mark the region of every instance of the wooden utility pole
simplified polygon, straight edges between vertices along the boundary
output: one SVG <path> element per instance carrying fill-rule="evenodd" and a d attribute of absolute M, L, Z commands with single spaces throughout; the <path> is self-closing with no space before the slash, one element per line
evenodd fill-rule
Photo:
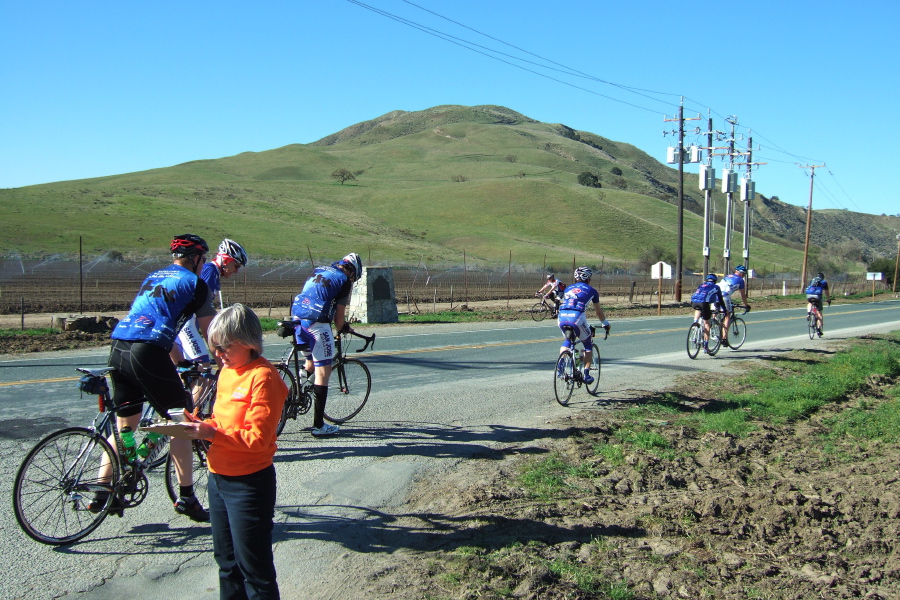
<path fill-rule="evenodd" d="M 827 166 L 823 164 L 821 165 L 797 165 L 801 168 L 807 168 L 811 169 L 809 198 L 805 236 L 804 253 L 800 285 L 801 291 L 806 284 L 807 280 L 808 252 L 811 228 L 813 192 L 815 169 Z"/>

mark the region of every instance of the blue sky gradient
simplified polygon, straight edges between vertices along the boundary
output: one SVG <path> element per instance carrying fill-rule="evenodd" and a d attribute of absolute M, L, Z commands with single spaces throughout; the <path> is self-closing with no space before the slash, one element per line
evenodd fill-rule
<path fill-rule="evenodd" d="M 314 141 L 343 128 L 397 109 L 415 111 L 443 104 L 502 105 L 544 122 L 560 123 L 634 145 L 662 161 L 673 137 L 664 135 L 683 95 L 686 116 L 704 118 L 687 124 L 705 129 L 709 109 L 716 129 L 726 130 L 725 116 L 737 116 L 740 150 L 753 135 L 754 161 L 767 163 L 752 172 L 759 193 L 805 207 L 809 198 L 809 170 L 798 165 L 828 165 L 815 171 L 814 208 L 900 214 L 897 189 L 888 166 L 900 134 L 897 112 L 900 3 L 883 0 L 850 3 L 834 0 L 789 2 L 762 0 L 752 4 L 570 1 L 372 0 L 235 1 L 76 2 L 0 0 L 0 188 L 124 173 Z M 705 136 L 688 136 L 687 141 L 705 143 Z"/>

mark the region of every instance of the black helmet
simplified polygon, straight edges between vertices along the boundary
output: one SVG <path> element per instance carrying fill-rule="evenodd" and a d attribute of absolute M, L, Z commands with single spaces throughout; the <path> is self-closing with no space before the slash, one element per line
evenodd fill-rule
<path fill-rule="evenodd" d="M 818 272 L 815 276 L 821 280 L 824 280 L 825 278 L 824 273 L 820 272 Z"/>
<path fill-rule="evenodd" d="M 205 240 L 198 236 L 193 234 L 185 234 L 175 236 L 172 241 L 170 247 L 172 254 L 179 258 L 187 256 L 202 255 L 208 253 L 209 247 Z"/>

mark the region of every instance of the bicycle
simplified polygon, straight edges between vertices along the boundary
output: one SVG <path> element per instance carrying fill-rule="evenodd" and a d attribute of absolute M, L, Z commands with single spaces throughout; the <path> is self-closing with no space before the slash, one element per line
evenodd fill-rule
<path fill-rule="evenodd" d="M 744 343 L 746 338 L 747 327 L 745 321 L 739 316 L 735 316 L 735 309 L 744 308 L 742 315 L 749 312 L 751 308 L 738 304 L 732 304 L 727 338 L 729 348 L 733 350 L 739 349 Z M 713 317 L 718 324 L 720 332 L 724 329 L 724 321 L 725 313 L 719 312 Z"/>
<path fill-rule="evenodd" d="M 689 329 L 687 337 L 687 353 L 690 359 L 696 359 L 703 345 L 703 335 L 705 319 L 701 318 L 696 322 L 692 323 Z M 709 320 L 710 328 L 707 347 L 707 354 L 714 356 L 719 350 L 721 345 L 720 326 L 720 321 L 714 316 Z"/>
<path fill-rule="evenodd" d="M 145 458 L 138 456 L 131 460 L 123 460 L 126 454 L 116 417 L 119 411 L 142 401 L 113 406 L 106 375 L 115 369 L 106 367 L 99 369 L 77 368 L 83 375 L 79 382 L 80 390 L 97 396 L 99 411 L 90 427 L 68 427 L 47 435 L 28 453 L 17 471 L 13 488 L 13 503 L 16 520 L 24 532 L 36 541 L 50 545 L 62 545 L 75 542 L 90 534 L 112 513 L 122 516 L 125 510 L 141 504 L 147 496 L 149 484 L 145 471 L 154 463 L 159 464 L 158 457 L 152 453 Z M 206 446 L 194 443 L 195 465 L 194 493 L 206 499 Z M 174 473 L 174 462 L 170 454 L 166 460 L 166 485 L 170 498 L 177 499 L 180 491 Z M 108 466 L 112 472 L 108 481 L 101 481 L 99 474 L 102 466 Z M 101 506 L 89 506 L 95 499 L 106 498 Z M 115 439 L 116 452 L 110 444 L 109 439 Z M 148 435 L 141 443 L 148 442 Z"/>
<path fill-rule="evenodd" d="M 577 335 L 572 327 L 565 327 L 565 335 L 571 344 L 570 348 L 564 349 L 560 354 L 557 361 L 554 374 L 554 391 L 557 402 L 563 406 L 567 406 L 575 389 L 583 386 L 590 395 L 595 396 L 599 385 L 601 362 L 598 345 L 592 343 L 592 359 L 590 368 L 594 378 L 590 384 L 584 383 L 583 372 L 583 353 L 578 350 L 575 342 Z M 610 327 L 606 326 L 604 339 L 608 338 Z M 592 339 L 597 329 L 591 326 Z"/>
<path fill-rule="evenodd" d="M 360 360 L 346 357 L 345 336 L 351 335 L 364 340 L 366 344 L 355 352 L 362 352 L 374 345 L 376 335 L 367 336 L 351 330 L 346 333 L 339 333 L 335 337 L 335 354 L 332 365 L 332 372 L 329 384 L 328 401 L 324 418 L 332 423 L 343 424 L 359 414 L 367 401 L 371 390 L 371 377 L 368 367 Z M 289 419 L 295 419 L 309 411 L 314 401 L 313 374 L 306 371 L 303 365 L 305 361 L 304 352 L 309 352 L 309 345 L 297 343 L 294 333 L 299 323 L 295 321 L 280 321 L 276 333 L 283 338 L 291 337 L 292 342 L 281 362 L 275 364 L 283 380 L 288 385 L 289 391 L 275 435 L 281 435 Z"/>
<path fill-rule="evenodd" d="M 817 324 L 821 321 L 824 324 L 821 312 L 817 304 L 813 304 L 811 312 L 807 313 L 807 318 L 806 316 L 809 339 L 814 339 L 817 334 L 820 338 L 822 334 Z"/>
<path fill-rule="evenodd" d="M 538 322 L 548 317 L 552 318 L 556 318 L 558 314 L 558 308 L 556 303 L 552 301 L 548 301 L 542 294 L 536 292 L 535 297 L 539 297 L 540 301 L 533 305 L 529 311 L 533 320 Z"/>

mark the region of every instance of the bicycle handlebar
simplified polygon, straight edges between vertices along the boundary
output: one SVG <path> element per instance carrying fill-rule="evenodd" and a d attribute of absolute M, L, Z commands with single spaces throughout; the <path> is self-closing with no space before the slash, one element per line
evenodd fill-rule
<path fill-rule="evenodd" d="M 354 351 L 356 352 L 362 352 L 371 346 L 373 349 L 376 336 L 374 333 L 370 336 L 366 336 L 351 329 L 345 333 L 340 334 L 343 335 L 352 335 L 361 339 L 365 340 L 365 345 L 361 348 Z"/>

